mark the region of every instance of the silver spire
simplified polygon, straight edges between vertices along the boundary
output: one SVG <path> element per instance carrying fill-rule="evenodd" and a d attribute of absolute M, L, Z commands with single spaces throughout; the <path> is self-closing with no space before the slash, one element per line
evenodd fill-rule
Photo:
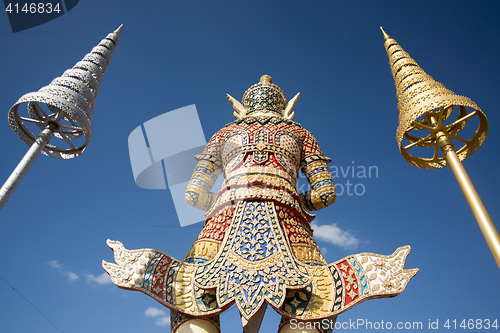
<path fill-rule="evenodd" d="M 54 128 L 53 135 L 58 139 L 45 146 L 42 153 L 48 156 L 65 159 L 73 158 L 82 154 L 89 142 L 92 134 L 91 124 L 92 118 L 92 112 L 95 106 L 95 100 L 97 95 L 112 54 L 119 40 L 119 37 L 123 24 L 113 32 L 109 34 L 80 61 L 46 86 L 37 91 L 23 95 L 11 108 L 8 115 L 10 125 L 16 134 L 28 145 L 32 145 L 36 140 L 37 135 L 34 130 L 44 130 L 49 124 Z M 26 115 L 20 114 L 19 105 L 27 102 L 27 111 Z"/>

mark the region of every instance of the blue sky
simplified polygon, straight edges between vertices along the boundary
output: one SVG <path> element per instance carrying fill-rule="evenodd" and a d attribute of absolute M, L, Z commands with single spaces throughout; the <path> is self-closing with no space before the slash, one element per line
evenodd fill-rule
<path fill-rule="evenodd" d="M 201 230 L 201 224 L 180 228 L 169 191 L 140 189 L 134 182 L 127 146 L 128 135 L 140 124 L 165 112 L 195 103 L 206 138 L 233 119 L 231 106 L 224 94 L 229 93 L 237 99 L 264 74 L 269 74 L 290 99 L 300 90 L 302 96 L 295 107 L 296 120 L 315 135 L 324 152 L 338 169 L 375 167 L 371 178 L 340 174 L 334 179 L 338 185 L 358 184 L 358 194 L 344 192 L 331 207 L 317 213 L 318 243 L 330 263 L 350 254 L 365 252 L 388 254 L 406 243 L 412 247 L 406 267 L 421 269 L 402 294 L 393 299 L 371 300 L 340 315 L 338 322 L 361 319 L 373 322 L 422 322 L 425 328 L 430 320 L 442 324 L 448 319 L 500 319 L 498 308 L 500 273 L 450 169 L 423 170 L 412 167 L 400 156 L 395 139 L 398 113 L 394 86 L 379 26 L 383 27 L 428 73 L 451 90 L 474 100 L 488 116 L 490 133 L 484 145 L 464 164 L 494 222 L 500 218 L 498 166 L 500 141 L 500 118 L 498 111 L 500 41 L 500 3 L 493 1 L 360 1 L 349 4 L 345 1 L 258 1 L 246 2 L 212 1 L 154 2 L 81 0 L 75 8 L 57 19 L 28 30 L 12 34 L 6 14 L 0 14 L 1 74 L 0 108 L 6 116 L 0 123 L 0 176 L 4 182 L 29 148 L 10 129 L 6 112 L 23 94 L 40 89 L 82 59 L 100 40 L 123 23 L 124 29 L 98 94 L 92 125 L 93 136 L 83 156 L 68 161 L 40 156 L 0 214 L 0 276 L 6 281 L 0 281 L 0 332 L 168 332 L 168 310 L 143 294 L 117 289 L 103 274 L 101 259 L 112 261 L 112 253 L 106 245 L 106 238 L 122 241 L 127 248 L 155 248 L 182 259 Z M 223 331 L 239 331 L 239 316 L 234 306 L 221 316 Z M 261 332 L 275 332 L 280 318 L 268 308 Z"/>

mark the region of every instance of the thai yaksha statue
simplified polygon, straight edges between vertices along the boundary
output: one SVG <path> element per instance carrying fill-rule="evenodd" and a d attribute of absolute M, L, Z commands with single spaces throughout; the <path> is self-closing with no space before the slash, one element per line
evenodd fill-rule
<path fill-rule="evenodd" d="M 198 162 L 186 191 L 186 201 L 195 207 L 207 211 L 203 229 L 183 262 L 162 252 L 150 249 L 126 250 L 120 242 L 107 240 L 114 253 L 116 264 L 103 262 L 103 266 L 118 287 L 140 291 L 152 297 L 171 310 L 172 332 L 220 332 L 219 314 L 235 303 L 241 315 L 244 332 L 257 332 L 267 304 L 282 315 L 279 332 L 297 332 L 295 328 L 300 327 L 302 332 L 330 332 L 338 314 L 367 299 L 397 296 L 416 273 L 418 269 L 403 269 L 409 246 L 399 248 L 390 256 L 365 253 L 349 256 L 328 265 L 314 239 L 310 223 L 315 218 L 309 212 L 327 207 L 335 201 L 335 187 L 327 165 L 331 160 L 324 155 L 313 135 L 293 120 L 293 109 L 299 94 L 288 102 L 282 90 L 273 83 L 270 76 L 264 74 L 259 83 L 252 86 L 244 93 L 242 104 L 229 95 L 237 120 L 225 126 L 212 137 L 201 154 L 195 156 Z M 310 185 L 310 190 L 298 194 L 297 185 L 299 171 L 303 172 Z M 220 172 L 224 174 L 224 186 L 216 193 L 210 191 Z"/>

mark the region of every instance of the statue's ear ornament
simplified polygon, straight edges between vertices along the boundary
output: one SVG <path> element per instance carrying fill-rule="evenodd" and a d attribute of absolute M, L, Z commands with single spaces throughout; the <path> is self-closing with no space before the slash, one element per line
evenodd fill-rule
<path fill-rule="evenodd" d="M 244 106 L 237 100 L 230 95 L 228 94 L 226 94 L 226 96 L 231 103 L 235 111 L 233 113 L 234 117 L 238 119 L 240 119 L 244 118 L 246 114 L 246 110 Z"/>
<path fill-rule="evenodd" d="M 292 120 L 294 118 L 295 114 L 295 113 L 293 110 L 296 103 L 300 96 L 300 92 L 299 92 L 288 102 L 284 111 L 283 117 L 288 120 Z"/>

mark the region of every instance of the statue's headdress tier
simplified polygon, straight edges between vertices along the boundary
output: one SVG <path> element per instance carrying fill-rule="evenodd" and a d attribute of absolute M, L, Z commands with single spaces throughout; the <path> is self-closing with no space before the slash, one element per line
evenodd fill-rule
<path fill-rule="evenodd" d="M 297 93 L 288 103 L 283 91 L 276 85 L 272 83 L 272 78 L 268 75 L 264 75 L 260 78 L 260 82 L 250 87 L 244 94 L 242 103 L 241 103 L 228 94 L 226 96 L 231 103 L 234 109 L 233 115 L 238 119 L 256 116 L 276 116 L 291 120 L 295 114 L 293 110 L 296 103 L 301 93 Z"/>
<path fill-rule="evenodd" d="M 466 117 L 467 113 L 466 107 L 474 108 L 473 116 L 478 116 L 480 120 L 480 125 L 478 130 L 471 140 L 456 151 L 461 160 L 468 157 L 483 143 L 487 133 L 487 123 L 486 118 L 481 110 L 473 101 L 466 97 L 460 96 L 449 90 L 442 84 L 436 81 L 421 68 L 400 45 L 381 28 L 385 41 L 384 45 L 389 59 L 389 63 L 394 80 L 397 93 L 399 117 L 399 124 L 396 137 L 401 152 L 406 161 L 415 166 L 422 168 L 439 168 L 447 165 L 446 159 L 442 156 L 437 156 L 437 150 L 432 158 L 413 156 L 410 147 L 433 147 L 437 146 L 436 134 L 439 129 L 454 137 L 459 134 L 463 129 L 471 115 Z M 415 138 L 410 132 L 415 129 L 420 130 L 424 129 L 425 123 L 428 119 L 420 120 L 424 115 L 430 119 L 432 117 L 440 122 L 438 127 L 425 138 Z M 452 115 L 454 106 L 459 106 L 459 115 L 453 126 L 446 127 L 442 122 Z M 402 143 L 405 138 L 411 143 L 405 147 Z M 459 121 L 461 117 L 465 117 L 464 121 Z"/>
<path fill-rule="evenodd" d="M 244 93 L 242 103 L 246 110 L 246 115 L 251 115 L 258 112 L 262 112 L 274 114 L 278 116 L 283 116 L 283 113 L 287 104 L 287 100 L 283 91 L 276 85 L 272 83 L 272 78 L 268 75 L 264 75 L 260 78 L 260 82 L 252 86 Z"/>
<path fill-rule="evenodd" d="M 25 94 L 12 106 L 9 112 L 9 123 L 17 135 L 30 146 L 36 139 L 36 135 L 25 126 L 24 122 L 34 123 L 42 129 L 52 122 L 56 128 L 54 136 L 69 144 L 63 147 L 48 143 L 42 153 L 48 156 L 66 159 L 72 158 L 82 154 L 89 142 L 92 134 L 91 124 L 92 118 L 92 112 L 95 106 L 95 100 L 97 95 L 112 54 L 118 42 L 122 26 L 109 34 L 80 61 L 70 69 L 64 72 L 62 76 L 55 79 L 48 85 L 35 92 Z M 21 103 L 27 103 L 27 110 L 29 118 L 20 116 L 18 108 Z M 43 105 L 47 106 L 45 111 Z"/>

